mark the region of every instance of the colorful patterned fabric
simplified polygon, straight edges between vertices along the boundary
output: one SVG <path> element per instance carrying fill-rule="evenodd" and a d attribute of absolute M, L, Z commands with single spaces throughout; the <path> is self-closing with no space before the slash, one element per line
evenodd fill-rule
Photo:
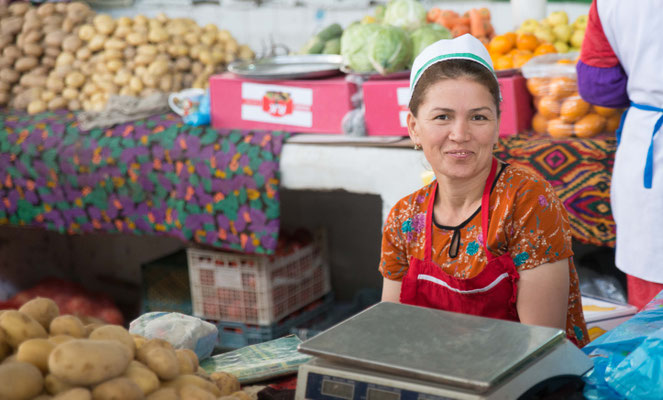
<path fill-rule="evenodd" d="M 569 258 L 569 296 L 566 335 L 581 347 L 589 341 L 582 310 L 578 278 L 572 258 L 573 252 L 568 218 L 563 206 L 550 185 L 528 170 L 509 165 L 500 174 L 490 196 L 490 217 L 487 238 L 482 231 L 480 208 L 468 219 L 456 227 L 445 227 L 434 224 L 432 242 L 432 260 L 447 274 L 460 279 L 472 279 L 484 270 L 487 260 L 483 245 L 485 239 L 489 251 L 497 257 L 509 253 L 518 271 L 531 269 L 546 264 Z M 426 215 L 433 184 L 429 184 L 399 201 L 392 209 L 383 229 L 382 250 L 379 270 L 385 278 L 400 281 L 408 270 L 411 258 L 425 259 L 425 228 Z M 454 244 L 454 236 L 459 237 L 457 256 L 453 257 L 451 249 Z"/>
<path fill-rule="evenodd" d="M 63 112 L 45 112 L 32 116 L 22 113 L 0 113 L 0 223 L 39 227 L 71 234 L 94 232 L 167 235 L 221 249 L 263 254 L 273 254 L 278 238 L 280 208 L 279 199 L 279 158 L 286 133 L 280 132 L 225 130 L 184 125 L 176 114 L 167 114 L 116 126 L 110 129 L 96 129 L 86 132 L 79 131 L 74 114 Z"/>
<path fill-rule="evenodd" d="M 550 182 L 568 211 L 573 237 L 582 243 L 615 247 L 615 223 L 612 217 L 610 203 L 610 184 L 616 148 L 615 136 L 602 136 L 590 139 L 571 138 L 563 139 L 556 139 L 546 135 L 518 135 L 500 139 L 495 153 L 496 157 L 511 164 L 529 168 Z"/>

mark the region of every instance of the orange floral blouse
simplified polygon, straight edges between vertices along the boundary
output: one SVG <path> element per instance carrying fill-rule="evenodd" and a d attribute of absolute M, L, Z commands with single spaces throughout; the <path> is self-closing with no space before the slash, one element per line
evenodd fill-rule
<path fill-rule="evenodd" d="M 566 330 L 567 337 L 580 347 L 588 343 L 589 339 L 582 309 L 578 278 L 572 258 L 573 252 L 567 212 L 550 184 L 530 171 L 510 165 L 501 169 L 491 192 L 487 248 L 497 257 L 509 251 L 519 272 L 568 257 L 570 284 Z M 429 184 L 399 201 L 392 209 L 383 228 L 382 248 L 379 270 L 385 278 L 400 281 L 407 272 L 411 257 L 424 259 L 426 208 L 433 185 Z M 433 226 L 432 261 L 439 265 L 445 272 L 457 278 L 468 279 L 478 275 L 486 265 L 487 260 L 482 243 L 481 226 L 481 213 L 479 209 L 467 220 L 457 227 Z M 455 254 L 451 252 L 451 242 L 455 230 L 460 237 L 460 243 Z"/>

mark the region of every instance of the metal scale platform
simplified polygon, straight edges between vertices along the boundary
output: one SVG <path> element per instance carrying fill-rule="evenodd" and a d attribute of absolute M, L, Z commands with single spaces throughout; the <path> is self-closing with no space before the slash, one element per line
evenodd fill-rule
<path fill-rule="evenodd" d="M 383 302 L 376 305 L 300 344 L 299 351 L 316 357 L 300 367 L 295 399 L 360 400 L 500 399 L 514 400 L 542 385 L 555 386 L 575 381 L 593 367 L 591 360 L 565 337 L 561 330 L 399 304 Z"/>

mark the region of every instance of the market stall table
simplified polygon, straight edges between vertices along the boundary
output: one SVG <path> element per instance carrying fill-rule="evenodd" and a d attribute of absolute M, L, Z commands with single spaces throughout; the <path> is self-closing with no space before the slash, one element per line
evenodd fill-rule
<path fill-rule="evenodd" d="M 79 131 L 72 113 L 60 112 L 30 116 L 20 113 L 0 114 L 0 224 L 31 226 L 73 234 L 95 232 L 169 235 L 223 249 L 269 254 L 275 247 L 279 224 L 279 188 L 310 190 L 344 190 L 355 193 L 377 194 L 381 197 L 383 221 L 396 201 L 422 185 L 422 175 L 426 170 L 423 155 L 410 147 L 409 139 L 394 137 L 355 138 L 339 135 L 289 135 L 279 132 L 224 130 L 186 126 L 175 114 L 166 114 L 104 130 Z M 551 183 L 569 212 L 572 234 L 579 242 L 614 247 L 615 226 L 610 211 L 609 195 L 610 177 L 616 144 L 613 136 L 590 139 L 556 139 L 548 136 L 519 135 L 500 138 L 496 151 L 497 157 L 512 164 L 531 168 Z"/>

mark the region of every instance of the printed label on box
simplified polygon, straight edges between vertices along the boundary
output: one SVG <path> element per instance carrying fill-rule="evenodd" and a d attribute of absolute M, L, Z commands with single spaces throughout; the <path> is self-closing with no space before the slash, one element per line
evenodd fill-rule
<path fill-rule="evenodd" d="M 397 88 L 397 98 L 399 109 L 399 119 L 401 127 L 407 128 L 407 116 L 409 109 L 408 105 L 409 95 L 409 86 L 404 88 Z"/>
<path fill-rule="evenodd" d="M 313 90 L 305 88 L 244 82 L 242 86 L 242 95 L 241 118 L 247 121 L 255 121 L 306 127 L 312 127 L 312 112 Z"/>
<path fill-rule="evenodd" d="M 242 286 L 241 271 L 237 268 L 228 269 L 224 268 L 215 268 L 214 272 L 215 286 L 225 288 L 242 289 L 243 285 Z"/>

